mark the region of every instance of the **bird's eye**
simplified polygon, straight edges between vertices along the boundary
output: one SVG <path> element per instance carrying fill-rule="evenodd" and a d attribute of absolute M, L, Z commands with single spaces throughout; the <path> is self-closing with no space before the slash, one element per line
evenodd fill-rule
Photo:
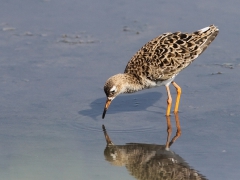
<path fill-rule="evenodd" d="M 111 95 L 112 94 L 116 92 L 117 90 L 116 86 L 113 86 L 110 90 Z"/>

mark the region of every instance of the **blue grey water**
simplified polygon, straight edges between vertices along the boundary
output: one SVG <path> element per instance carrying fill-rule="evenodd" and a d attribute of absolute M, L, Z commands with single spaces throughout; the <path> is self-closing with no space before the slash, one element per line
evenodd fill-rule
<path fill-rule="evenodd" d="M 106 144 L 102 129 L 102 123 L 106 126 L 110 137 L 115 144 L 138 143 L 164 145 L 167 137 L 165 112 L 166 104 L 166 92 L 164 87 L 156 88 L 129 95 L 123 95 L 116 98 L 111 105 L 103 121 L 101 117 L 105 101 L 103 86 L 107 78 L 117 73 L 123 72 L 128 61 L 135 52 L 148 41 L 162 33 L 179 31 L 190 32 L 203 28 L 211 24 L 217 25 L 220 30 L 218 37 L 200 57 L 186 69 L 179 74 L 175 80 L 182 88 L 179 117 L 182 131 L 182 136 L 170 147 L 171 151 L 175 153 L 200 174 L 210 180 L 240 179 L 240 156 L 239 152 L 240 146 L 240 53 L 239 48 L 240 26 L 239 20 L 240 14 L 240 4 L 238 0 L 187 1 L 127 0 L 114 1 L 106 0 L 99 1 L 87 0 L 34 0 L 10 1 L 2 0 L 0 8 L 0 160 L 0 179 L 7 180 L 46 179 L 67 180 L 92 179 L 135 179 L 133 173 L 127 169 L 127 163 L 114 164 L 109 162 L 104 155 Z M 171 118 L 174 136 L 176 128 L 173 115 Z M 175 89 L 171 87 L 172 94 L 175 98 Z"/>

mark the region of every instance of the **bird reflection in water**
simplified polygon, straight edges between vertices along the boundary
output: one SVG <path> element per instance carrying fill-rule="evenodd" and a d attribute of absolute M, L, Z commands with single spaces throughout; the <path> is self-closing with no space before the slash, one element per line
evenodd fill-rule
<path fill-rule="evenodd" d="M 172 128 L 171 125 L 170 116 L 166 116 L 167 124 L 167 141 L 165 145 L 150 144 L 134 143 L 128 143 L 125 145 L 114 145 L 114 144 L 107 133 L 105 126 L 103 124 L 102 126 L 107 145 L 104 151 L 105 159 L 113 165 L 118 166 L 125 166 L 129 172 L 134 177 L 139 180 L 149 180 L 156 179 L 163 180 L 161 179 L 174 180 L 206 180 L 206 178 L 187 164 L 184 159 L 172 151 L 171 152 L 170 147 L 176 140 L 181 135 L 181 131 L 178 114 L 176 112 L 175 117 L 177 130 L 175 136 L 171 139 Z"/>

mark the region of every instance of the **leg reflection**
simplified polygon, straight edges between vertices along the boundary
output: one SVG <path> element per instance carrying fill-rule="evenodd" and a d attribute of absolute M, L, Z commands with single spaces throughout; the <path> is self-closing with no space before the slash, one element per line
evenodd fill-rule
<path fill-rule="evenodd" d="M 181 130 L 179 118 L 178 113 L 177 111 L 176 113 L 174 113 L 176 124 L 177 129 L 176 134 L 172 139 L 170 142 L 170 140 L 172 132 L 172 129 L 170 116 L 166 116 L 167 126 L 167 137 L 166 148 L 165 146 L 166 150 L 169 150 L 170 146 L 181 136 Z"/>
<path fill-rule="evenodd" d="M 167 122 L 168 126 L 167 130 L 168 134 L 167 144 L 162 145 L 158 144 L 131 143 L 123 145 L 113 145 L 113 144 L 104 126 L 102 126 L 105 138 L 107 145 L 104 150 L 104 154 L 105 160 L 109 162 L 112 166 L 125 166 L 128 171 L 130 175 L 139 180 L 167 179 L 168 180 L 207 180 L 207 179 L 186 162 L 181 156 L 170 150 L 166 150 L 166 146 L 169 148 L 174 141 L 181 135 L 180 125 L 179 123 L 178 114 L 175 115 L 177 130 L 176 136 L 170 141 L 172 129 L 171 126 L 170 118 L 171 117 L 167 116 Z"/>

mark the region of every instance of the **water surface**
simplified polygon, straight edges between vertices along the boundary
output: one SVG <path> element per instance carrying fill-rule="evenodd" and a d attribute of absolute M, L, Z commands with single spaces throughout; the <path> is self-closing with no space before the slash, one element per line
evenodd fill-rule
<path fill-rule="evenodd" d="M 107 78 L 114 74 L 123 72 L 128 61 L 135 52 L 148 41 L 162 33 L 179 31 L 188 32 L 194 31 L 212 24 L 218 25 L 220 32 L 218 37 L 202 55 L 190 66 L 178 75 L 176 81 L 182 88 L 182 93 L 179 116 L 182 134 L 169 149 L 179 156 L 190 167 L 207 179 L 218 180 L 238 180 L 240 176 L 239 170 L 240 162 L 239 150 L 240 146 L 240 130 L 239 117 L 240 87 L 239 78 L 240 63 L 239 40 L 240 31 L 239 16 L 240 3 L 236 0 L 224 1 L 201 1 L 197 2 L 188 0 L 183 2 L 165 1 L 121 1 L 115 2 L 109 1 L 39 0 L 35 1 L 23 0 L 18 2 L 12 1 L 2 1 L 0 8 L 0 104 L 0 154 L 1 158 L 0 167 L 0 179 L 14 180 L 39 179 L 137 179 L 125 166 L 117 167 L 106 161 L 104 154 L 106 144 L 101 125 L 105 125 L 111 138 L 116 145 L 124 145 L 128 143 L 155 145 L 160 148 L 165 144 L 167 136 L 166 132 L 167 128 L 165 115 L 166 101 L 165 87 L 156 88 L 130 95 L 123 95 L 116 98 L 111 105 L 104 120 L 101 119 L 105 98 L 103 86 Z M 176 129 L 172 115 L 173 136 Z M 176 94 L 175 89 L 171 87 L 173 98 Z"/>

